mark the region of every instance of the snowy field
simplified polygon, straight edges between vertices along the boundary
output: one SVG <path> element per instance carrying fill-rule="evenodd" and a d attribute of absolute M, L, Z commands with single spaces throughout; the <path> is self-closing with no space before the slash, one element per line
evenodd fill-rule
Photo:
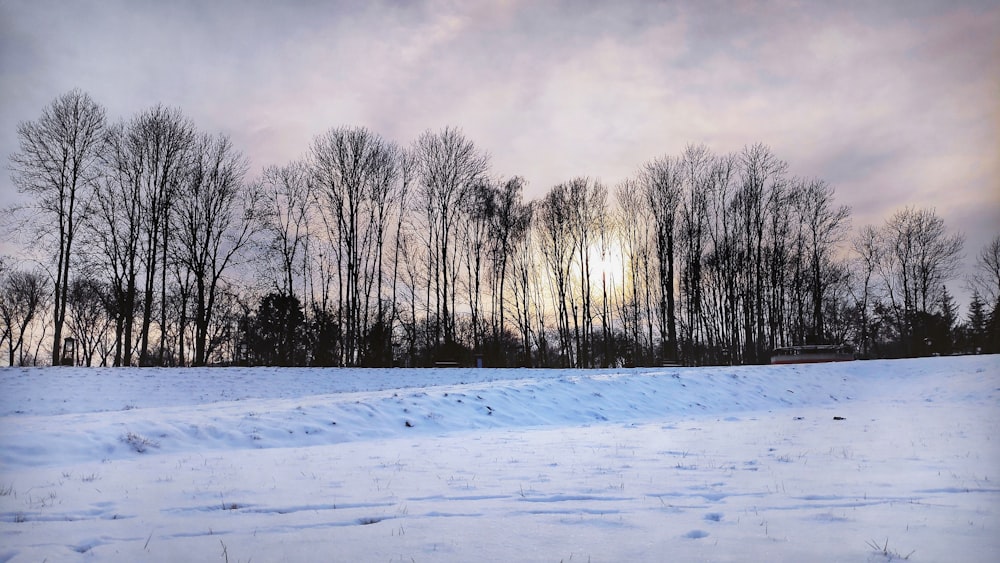
<path fill-rule="evenodd" d="M 0 369 L 0 561 L 374 561 L 378 562 L 471 561 L 607 562 L 631 561 L 1000 561 L 1000 355 L 797 366 L 595 371 L 519 370 L 126 369 Z"/>

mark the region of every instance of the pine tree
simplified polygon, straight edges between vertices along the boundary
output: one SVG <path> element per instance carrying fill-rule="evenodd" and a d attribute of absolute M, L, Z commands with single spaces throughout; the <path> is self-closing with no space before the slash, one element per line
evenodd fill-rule
<path fill-rule="evenodd" d="M 978 291 L 974 291 L 970 304 L 967 319 L 968 335 L 973 351 L 982 351 L 986 342 L 986 336 L 989 320 L 986 311 L 986 307 Z"/>
<path fill-rule="evenodd" d="M 942 290 L 940 299 L 938 305 L 938 314 L 941 321 L 941 329 L 942 334 L 938 337 L 944 337 L 944 341 L 941 344 L 941 350 L 949 354 L 953 349 L 955 341 L 955 330 L 957 322 L 957 316 L 958 308 L 953 298 L 945 285 L 942 285 Z"/>
<path fill-rule="evenodd" d="M 987 353 L 995 353 L 1000 352 L 1000 299 L 998 299 L 989 317 L 985 338 L 986 343 L 982 350 Z"/>

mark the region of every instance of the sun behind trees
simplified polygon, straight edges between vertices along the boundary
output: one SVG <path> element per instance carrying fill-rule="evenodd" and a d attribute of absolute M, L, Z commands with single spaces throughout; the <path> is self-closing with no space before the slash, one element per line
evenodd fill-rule
<path fill-rule="evenodd" d="M 835 189 L 821 179 L 789 177 L 787 164 L 762 143 L 733 154 L 716 154 L 700 144 L 637 165 L 635 174 L 612 186 L 581 176 L 550 187 L 539 200 L 524 202 L 525 179 L 494 174 L 488 154 L 456 128 L 425 132 L 405 147 L 362 127 L 335 127 L 316 137 L 301 160 L 265 168 L 258 174 L 225 136 L 202 133 L 180 110 L 158 106 L 108 126 L 103 108 L 75 89 L 55 100 L 37 120 L 19 125 L 21 151 L 9 157 L 15 185 L 31 199 L 14 214 L 24 221 L 17 232 L 41 243 L 24 249 L 49 269 L 32 273 L 3 261 L 0 340 L 11 363 L 60 362 L 62 338 L 71 335 L 79 342 L 75 362 L 87 365 L 221 365 L 412 366 L 454 365 L 587 367 L 674 364 L 741 364 L 765 362 L 774 347 L 812 343 L 852 343 L 866 357 L 995 350 L 1000 279 L 994 252 L 982 250 L 969 321 L 960 324 L 947 284 L 954 281 L 963 243 L 932 210 L 907 208 L 851 237 L 850 209 L 835 202 Z"/>

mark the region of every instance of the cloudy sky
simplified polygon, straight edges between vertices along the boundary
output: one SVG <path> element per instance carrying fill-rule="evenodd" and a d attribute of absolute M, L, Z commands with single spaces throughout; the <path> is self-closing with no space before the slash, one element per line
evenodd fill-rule
<path fill-rule="evenodd" d="M 529 198 L 539 197 L 553 184 L 584 174 L 614 185 L 652 157 L 679 153 L 687 143 L 704 143 L 720 154 L 759 142 L 769 145 L 795 175 L 823 178 L 836 188 L 839 201 L 853 206 L 855 226 L 878 222 L 904 205 L 936 208 L 951 228 L 966 233 L 968 262 L 1000 228 L 1000 3 L 994 1 L 727 2 L 542 0 L 315 2 L 228 1 L 0 0 L 0 155 L 17 151 L 16 123 L 35 119 L 52 99 L 75 86 L 87 92 L 117 120 L 159 103 L 178 107 L 204 131 L 228 133 L 257 169 L 303 156 L 313 136 L 338 125 L 362 125 L 405 145 L 425 130 L 454 125 L 490 154 L 495 174 L 525 176 Z M 0 178 L 0 207 L 18 198 L 7 170 Z"/>

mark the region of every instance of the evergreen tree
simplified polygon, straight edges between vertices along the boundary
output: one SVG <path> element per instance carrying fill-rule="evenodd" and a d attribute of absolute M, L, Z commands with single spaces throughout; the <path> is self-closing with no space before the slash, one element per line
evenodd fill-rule
<path fill-rule="evenodd" d="M 1000 299 L 998 299 L 989 317 L 986 333 L 986 344 L 982 350 L 987 353 L 995 353 L 1000 352 Z"/>
<path fill-rule="evenodd" d="M 308 327 L 308 346 L 310 350 L 310 360 L 309 365 L 327 367 L 341 365 L 338 361 L 341 341 L 341 328 L 335 316 L 331 313 L 313 303 L 311 317 Z"/>
<path fill-rule="evenodd" d="M 969 307 L 969 311 L 967 317 L 967 328 L 970 347 L 972 352 L 983 351 L 986 342 L 986 338 L 989 322 L 989 318 L 986 311 L 986 306 L 981 297 L 978 291 L 974 291 Z"/>
<path fill-rule="evenodd" d="M 290 366 L 303 364 L 302 351 L 302 336 L 305 320 L 297 298 L 283 293 L 271 293 L 263 298 L 258 308 L 254 351 L 258 361 L 266 365 Z"/>
<path fill-rule="evenodd" d="M 957 323 L 958 308 L 953 298 L 945 285 L 942 285 L 942 291 L 939 299 L 938 308 L 942 323 L 942 332 L 945 340 L 941 344 L 941 350 L 946 353 L 950 353 L 954 350 L 955 338 L 955 330 Z"/>
<path fill-rule="evenodd" d="M 953 330 L 957 322 L 957 314 L 958 308 L 954 300 L 946 286 L 942 286 L 942 292 L 939 301 L 939 312 L 947 324 L 948 329 Z"/>

